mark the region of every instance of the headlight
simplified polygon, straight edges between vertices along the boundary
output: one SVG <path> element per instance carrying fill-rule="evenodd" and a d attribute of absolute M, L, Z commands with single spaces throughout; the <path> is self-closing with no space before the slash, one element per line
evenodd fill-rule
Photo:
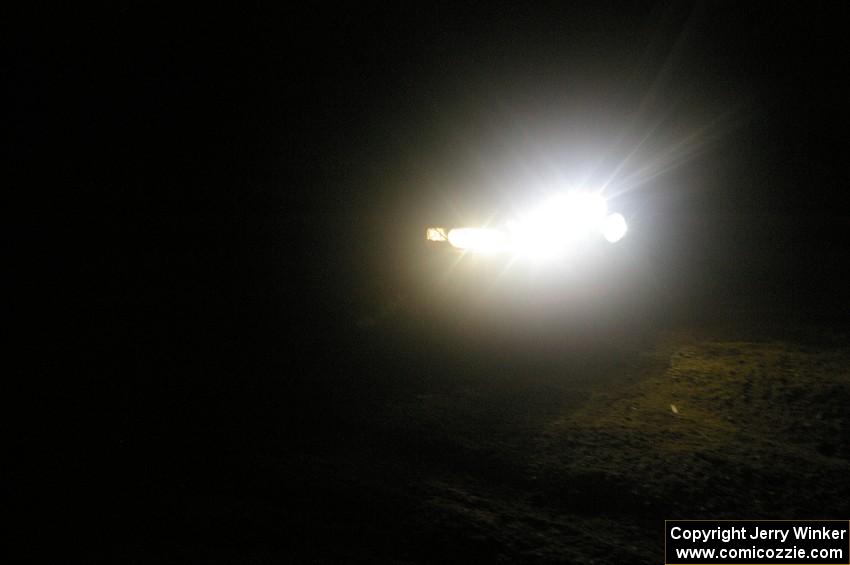
<path fill-rule="evenodd" d="M 459 249 L 488 254 L 501 252 L 506 250 L 508 246 L 508 238 L 506 234 L 498 230 L 485 228 L 458 228 L 448 231 L 448 240 L 451 245 Z"/>
<path fill-rule="evenodd" d="M 628 229 L 625 219 L 621 214 L 615 213 L 606 217 L 601 227 L 601 232 L 604 238 L 611 243 L 615 243 L 624 237 Z"/>
<path fill-rule="evenodd" d="M 448 237 L 444 228 L 436 227 L 426 229 L 426 240 L 430 241 L 439 242 L 443 242 L 448 241 Z"/>
<path fill-rule="evenodd" d="M 503 229 L 463 227 L 447 231 L 441 228 L 428 228 L 425 238 L 431 241 L 446 241 L 455 248 L 465 251 L 484 254 L 510 253 L 514 256 L 542 260 L 561 257 L 579 247 L 586 241 L 599 236 L 612 243 L 619 241 L 628 232 L 625 218 L 619 213 L 608 214 L 608 204 L 602 196 L 592 193 L 570 192 L 547 200 L 538 207 L 507 222 Z"/>

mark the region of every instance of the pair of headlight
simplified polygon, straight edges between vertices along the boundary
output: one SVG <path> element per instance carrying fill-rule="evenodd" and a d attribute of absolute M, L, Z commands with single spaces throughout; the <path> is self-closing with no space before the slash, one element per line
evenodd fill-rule
<path fill-rule="evenodd" d="M 563 255 L 588 240 L 599 237 L 613 243 L 623 238 L 628 229 L 625 219 L 620 213 L 609 213 L 606 200 L 598 194 L 573 192 L 549 199 L 538 207 L 510 221 L 502 228 L 480 227 L 463 227 L 446 230 L 442 228 L 427 228 L 426 240 L 446 242 L 458 249 L 481 254 L 511 253 L 515 255 L 541 259 L 555 258 Z"/>

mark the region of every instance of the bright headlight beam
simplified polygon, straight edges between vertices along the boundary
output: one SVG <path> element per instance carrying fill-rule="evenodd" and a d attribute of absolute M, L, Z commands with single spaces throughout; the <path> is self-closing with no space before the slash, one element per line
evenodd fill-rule
<path fill-rule="evenodd" d="M 527 257 L 537 261 L 546 261 L 564 257 L 599 231 L 607 213 L 607 203 L 603 197 L 594 193 L 571 192 L 548 199 L 540 206 L 518 220 L 510 224 L 514 255 Z"/>
<path fill-rule="evenodd" d="M 456 228 L 449 231 L 447 239 L 453 247 L 478 253 L 497 253 L 503 251 L 507 248 L 508 241 L 507 236 L 504 232 L 498 230 L 486 228 Z"/>

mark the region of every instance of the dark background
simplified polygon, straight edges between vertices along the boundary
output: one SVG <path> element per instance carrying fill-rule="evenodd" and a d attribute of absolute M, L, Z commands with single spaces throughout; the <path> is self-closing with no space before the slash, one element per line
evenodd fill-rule
<path fill-rule="evenodd" d="M 511 202 L 529 173 L 594 160 L 603 179 L 651 132 L 620 176 L 653 164 L 619 200 L 655 285 L 646 309 L 665 321 L 751 304 L 832 321 L 845 315 L 849 286 L 845 277 L 847 89 L 846 15 L 840 3 L 594 3 L 548 7 L 505 4 L 286 7 L 250 5 L 176 7 L 169 3 L 124 3 L 64 9 L 45 4 L 4 17 L 4 233 L 7 324 L 13 351 L 4 380 L 9 390 L 12 463 L 4 472 L 7 493 L 21 513 L 20 532 L 35 535 L 26 547 L 44 547 L 44 539 L 60 540 L 86 555 L 114 546 L 128 556 L 183 529 L 168 522 L 168 503 L 179 492 L 216 485 L 239 494 L 262 482 L 258 461 L 273 442 L 292 454 L 327 437 L 344 444 L 331 416 L 342 407 L 380 401 L 382 386 L 362 377 L 381 371 L 374 348 L 357 336 L 356 323 L 390 296 L 416 294 L 409 283 L 424 225 L 460 222 Z"/>

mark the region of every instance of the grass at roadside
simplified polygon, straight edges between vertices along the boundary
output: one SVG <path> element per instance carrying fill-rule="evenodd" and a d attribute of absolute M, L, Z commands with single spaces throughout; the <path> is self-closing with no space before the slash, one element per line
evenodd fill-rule
<path fill-rule="evenodd" d="M 727 331 L 725 335 L 673 335 L 640 354 L 640 362 L 627 368 L 637 373 L 593 388 L 580 404 L 532 421 L 503 412 L 489 418 L 505 439 L 497 441 L 487 433 L 487 398 L 458 400 L 429 398 L 430 408 L 411 415 L 415 423 L 429 427 L 438 420 L 444 445 L 480 464 L 437 470 L 426 478 L 427 508 L 435 537 L 477 555 L 487 546 L 488 557 L 503 561 L 600 563 L 615 562 L 651 563 L 660 559 L 663 518 L 844 518 L 850 495 L 850 349 L 832 336 L 791 336 L 785 339 L 728 340 L 739 336 Z M 489 460 L 505 462 L 502 469 L 491 475 L 481 471 Z M 466 415 L 478 414 L 478 423 L 472 428 Z M 511 433 L 511 422 L 524 422 Z"/>

